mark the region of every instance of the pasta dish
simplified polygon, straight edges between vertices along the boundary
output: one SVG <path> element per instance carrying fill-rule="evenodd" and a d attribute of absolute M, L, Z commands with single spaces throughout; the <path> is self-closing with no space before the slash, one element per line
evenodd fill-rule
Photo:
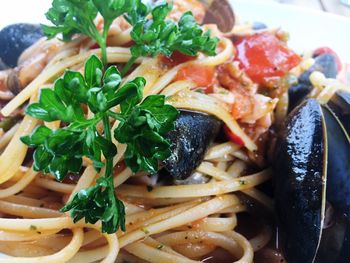
<path fill-rule="evenodd" d="M 0 31 L 0 42 L 4 43 L 0 55 L 0 252 L 4 254 L 0 262 L 214 262 L 312 262 L 323 250 L 323 228 L 327 229 L 326 197 L 336 211 L 348 212 L 337 202 L 345 199 L 341 197 L 333 201 L 323 183 L 325 169 L 331 177 L 332 153 L 323 159 L 300 161 L 305 156 L 311 158 L 310 151 L 321 156 L 333 150 L 324 151 L 327 140 L 316 144 L 321 126 L 336 125 L 325 109 L 345 123 L 335 106 L 348 93 L 348 87 L 341 79 L 341 63 L 335 52 L 328 48 L 319 48 L 299 55 L 287 46 L 288 34 L 279 28 L 267 28 L 263 23 L 247 23 L 226 14 L 230 29 L 215 16 L 208 20 L 208 12 L 217 10 L 215 6 L 208 7 L 207 1 L 183 0 L 145 4 L 141 1 L 99 0 L 54 0 L 46 15 L 53 25 L 36 26 L 23 24 L 12 25 Z M 309 176 L 321 176 L 311 199 L 316 212 L 305 219 L 297 219 L 310 212 L 308 192 L 313 190 L 314 184 L 305 186 L 301 171 Z M 312 240 L 304 253 L 301 247 L 306 243 L 301 234 L 309 223 L 319 227 L 309 235 Z M 326 115 L 303 127 L 317 113 Z M 18 41 L 23 47 L 15 47 L 11 41 Z M 328 166 L 319 164 L 328 158 Z M 10 40 L 15 31 L 18 39 Z M 26 45 L 24 38 L 33 38 Z M 301 200 L 307 200 L 307 205 L 300 204 Z M 276 230 L 276 225 L 280 226 L 280 234 Z M 303 137 L 309 130 L 312 135 Z M 334 139 L 329 133 L 328 142 Z M 298 149 L 303 145 L 309 150 Z"/>

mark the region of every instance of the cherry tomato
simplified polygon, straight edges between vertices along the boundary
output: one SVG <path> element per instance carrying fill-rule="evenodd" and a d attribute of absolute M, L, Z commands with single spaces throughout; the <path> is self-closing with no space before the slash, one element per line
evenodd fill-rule
<path fill-rule="evenodd" d="M 187 65 L 179 70 L 175 78 L 175 80 L 188 80 L 192 81 L 197 84 L 199 88 L 205 88 L 204 91 L 206 93 L 210 93 L 210 90 L 212 90 L 212 86 L 215 80 L 215 68 L 211 66 L 189 65 Z"/>
<path fill-rule="evenodd" d="M 197 57 L 186 55 L 178 51 L 176 51 L 169 57 L 162 55 L 159 56 L 162 63 L 169 67 L 173 67 L 178 65 L 195 59 Z"/>
<path fill-rule="evenodd" d="M 233 133 L 232 132 L 225 124 L 223 129 L 226 135 L 231 141 L 238 145 L 244 146 L 244 142 L 243 141 L 240 137 Z"/>
<path fill-rule="evenodd" d="M 334 56 L 335 57 L 338 68 L 338 72 L 342 70 L 342 63 L 337 53 L 332 49 L 328 47 L 320 47 L 313 52 L 313 56 L 316 57 L 325 54 L 330 54 Z"/>
<path fill-rule="evenodd" d="M 280 40 L 273 34 L 264 32 L 264 33 L 255 34 L 251 36 L 246 37 L 237 43 L 237 60 L 240 61 L 241 67 L 253 81 L 259 84 L 265 84 L 270 80 L 284 76 L 287 72 L 300 63 L 301 58 L 286 46 L 285 43 Z"/>

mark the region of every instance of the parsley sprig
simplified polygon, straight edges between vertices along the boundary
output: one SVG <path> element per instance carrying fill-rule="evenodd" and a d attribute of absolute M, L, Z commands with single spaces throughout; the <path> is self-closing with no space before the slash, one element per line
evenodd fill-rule
<path fill-rule="evenodd" d="M 156 172 L 158 168 L 158 162 L 167 158 L 170 154 L 170 142 L 163 137 L 174 128 L 174 122 L 178 115 L 178 111 L 170 105 L 165 104 L 165 97 L 161 95 L 151 95 L 143 100 L 143 88 L 145 84 L 144 78 L 139 77 L 121 86 L 121 75 L 115 66 L 111 66 L 104 72 L 102 62 L 94 55 L 86 61 L 84 76 L 78 72 L 67 70 L 64 75 L 55 82 L 53 89 L 45 89 L 41 90 L 39 101 L 28 106 L 26 113 L 31 116 L 44 121 L 50 122 L 59 120 L 67 125 L 62 128 L 52 130 L 44 126 L 38 126 L 32 134 L 21 138 L 22 142 L 35 149 L 33 157 L 35 170 L 53 174 L 58 181 L 62 181 L 69 172 L 78 173 L 82 168 L 82 160 L 84 156 L 92 160 L 94 167 L 98 171 L 105 166 L 105 174 L 97 180 L 96 185 L 78 192 L 71 201 L 62 208 L 63 212 L 70 211 L 75 222 L 83 218 L 88 223 L 94 224 L 101 219 L 103 232 L 114 233 L 120 227 L 125 230 L 125 215 L 123 203 L 116 196 L 113 183 L 113 158 L 117 153 L 117 147 L 113 144 L 110 123 L 110 119 L 115 119 L 120 122 L 114 133 L 115 140 L 128 145 L 124 157 L 126 163 L 133 172 L 144 171 L 152 173 Z M 84 104 L 93 112 L 93 117 L 87 119 Z M 103 132 L 97 128 L 99 123 L 103 123 Z M 114 112 L 115 106 L 120 106 L 120 113 Z M 102 155 L 106 160 L 104 166 Z"/>
<path fill-rule="evenodd" d="M 75 222 L 84 218 L 87 223 L 102 222 L 102 232 L 114 233 L 120 228 L 125 231 L 125 211 L 123 203 L 116 196 L 113 181 L 113 159 L 118 150 L 112 141 L 112 135 L 119 142 L 128 145 L 123 159 L 133 172 L 144 171 L 155 173 L 158 168 L 158 163 L 170 156 L 170 142 L 164 137 L 173 127 L 179 112 L 172 106 L 165 104 L 165 97 L 161 95 L 152 95 L 143 99 L 144 78 L 140 77 L 121 85 L 122 77 L 127 73 L 134 62 L 141 56 L 156 56 L 160 54 L 171 56 L 174 51 L 193 56 L 200 52 L 213 56 L 219 39 L 210 37 L 210 32 L 204 32 L 196 22 L 191 12 L 185 13 L 178 23 L 166 19 L 172 8 L 172 4 L 164 3 L 151 7 L 144 4 L 139 0 L 53 0 L 52 6 L 45 15 L 53 24 L 53 26 L 43 25 L 43 31 L 49 39 L 61 33 L 63 41 L 71 41 L 75 34 L 83 34 L 95 40 L 101 48 L 102 61 L 95 56 L 91 56 L 86 63 L 84 75 L 78 72 L 67 70 L 64 75 L 55 82 L 53 89 L 42 89 L 38 103 L 28 105 L 27 114 L 38 119 L 48 122 L 60 120 L 63 124 L 61 128 L 54 130 L 42 125 L 37 127 L 30 135 L 21 138 L 22 142 L 35 149 L 33 156 L 35 170 L 52 174 L 58 181 L 62 181 L 69 172 L 78 173 L 82 170 L 82 157 L 90 158 L 97 172 L 104 168 L 104 174 L 96 180 L 96 184 L 75 194 L 72 200 L 61 209 L 62 212 L 70 211 L 72 217 Z M 131 49 L 131 58 L 120 73 L 115 66 L 107 67 L 107 40 L 108 32 L 113 21 L 122 15 L 132 27 L 131 37 L 134 43 Z M 104 23 L 101 33 L 94 22 L 98 14 L 102 15 Z M 119 121 L 118 127 L 112 132 L 110 124 L 111 118 Z M 91 111 L 93 117 L 87 118 L 87 110 Z M 120 112 L 114 112 L 116 105 L 120 107 Z"/>
<path fill-rule="evenodd" d="M 43 32 L 50 38 L 62 33 L 63 41 L 70 41 L 76 33 L 81 33 L 88 36 L 97 41 L 101 48 L 103 64 L 107 65 L 106 43 L 109 29 L 114 19 L 123 15 L 126 20 L 133 28 L 131 32 L 131 37 L 134 43 L 131 49 L 131 58 L 123 68 L 122 75 L 125 75 L 136 60 L 142 56 L 155 56 L 161 54 L 170 56 L 175 50 L 187 55 L 194 56 L 200 51 L 207 55 L 214 55 L 219 38 L 212 38 L 209 31 L 204 33 L 201 28 L 195 20 L 191 12 L 184 13 L 178 23 L 166 18 L 173 7 L 171 4 L 165 2 L 152 7 L 146 5 L 139 0 L 54 0 L 52 4 L 52 8 L 46 13 L 46 17 L 52 22 L 54 26 L 49 26 L 43 25 Z M 104 20 L 103 32 L 100 34 L 94 23 L 98 13 L 100 13 Z"/>
<path fill-rule="evenodd" d="M 215 55 L 218 38 L 210 36 L 210 30 L 204 33 L 202 29 L 198 24 L 190 11 L 183 14 L 177 24 L 173 21 L 166 18 L 172 9 L 173 8 L 172 4 L 167 3 L 163 3 L 146 12 L 145 7 L 141 4 L 137 6 L 136 10 L 129 14 L 125 15 L 126 20 L 133 26 L 131 33 L 131 37 L 135 44 L 131 48 L 132 57 L 129 61 L 123 72 L 127 72 L 129 65 L 132 65 L 137 58 L 141 56 L 155 56 L 161 54 L 170 57 L 175 50 L 190 56 L 196 56 L 198 52 L 202 52 L 207 55 L 211 56 Z M 152 19 L 149 19 L 149 12 L 152 16 Z M 143 16 L 138 14 L 144 14 Z"/>

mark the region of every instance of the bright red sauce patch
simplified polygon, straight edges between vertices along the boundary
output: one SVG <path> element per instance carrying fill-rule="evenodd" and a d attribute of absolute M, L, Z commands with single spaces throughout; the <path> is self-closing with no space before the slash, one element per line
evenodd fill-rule
<path fill-rule="evenodd" d="M 286 46 L 285 43 L 280 40 L 274 35 L 270 33 L 260 33 L 245 38 L 237 43 L 237 60 L 240 61 L 242 68 L 253 81 L 259 84 L 263 84 L 274 78 L 283 76 L 294 67 L 300 64 L 301 58 Z"/>

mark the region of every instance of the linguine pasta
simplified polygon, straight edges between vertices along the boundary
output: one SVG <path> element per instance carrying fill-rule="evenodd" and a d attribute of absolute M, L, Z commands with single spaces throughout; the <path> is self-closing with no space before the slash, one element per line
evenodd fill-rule
<path fill-rule="evenodd" d="M 241 139 L 244 146 L 224 138 L 213 143 L 209 148 L 204 159 L 193 173 L 205 181 L 170 185 L 152 184 L 148 175 L 134 174 L 124 165 L 123 156 L 126 146 L 114 141 L 118 148 L 118 152 L 113 161 L 116 192 L 126 206 L 126 232 L 119 231 L 115 234 L 102 234 L 100 222 L 93 225 L 84 223 L 84 220 L 74 223 L 69 214 L 60 213 L 59 209 L 79 191 L 93 185 L 103 172 L 97 173 L 90 161 L 84 159 L 84 168 L 80 175 L 60 183 L 51 176 L 33 170 L 32 159 L 28 161 L 29 149 L 19 138 L 32 132 L 37 125 L 43 124 L 28 115 L 0 137 L 0 251 L 7 254 L 0 262 L 150 262 L 166 262 L 187 263 L 204 261 L 213 262 L 225 262 L 215 258 L 217 251 L 221 252 L 229 262 L 251 263 L 256 252 L 271 244 L 273 233 L 271 224 L 264 222 L 259 230 L 249 234 L 237 230 L 243 222 L 249 208 L 246 199 L 258 201 L 269 214 L 274 209 L 271 198 L 256 188 L 271 179 L 271 170 L 253 165 L 252 152 L 258 150 L 258 140 L 247 132 L 248 123 L 243 124 L 232 116 L 230 100 L 222 101 L 219 93 L 224 90 L 220 82 L 211 94 L 197 92 L 198 85 L 192 81 L 177 79 L 179 71 L 187 67 L 213 67 L 217 70 L 220 66 L 231 63 L 237 52 L 233 42 L 211 25 L 203 28 L 214 28 L 213 32 L 220 38 L 217 53 L 213 58 L 201 55 L 189 61 L 168 67 L 159 57 L 136 59 L 136 67 L 122 80 L 125 82 L 141 75 L 147 80 L 143 95 L 163 94 L 169 97 L 168 102 L 177 108 L 202 112 L 214 116 L 227 126 L 230 131 Z M 82 36 L 67 44 L 58 44 L 57 40 L 41 40 L 23 54 L 21 59 L 25 60 L 50 47 L 54 50 L 42 71 L 18 94 L 1 109 L 3 116 L 9 116 L 29 100 L 35 103 L 42 88 L 52 86 L 52 82 L 68 68 L 83 72 L 84 62 L 91 54 L 101 55 L 100 49 L 93 48 L 94 42 Z M 124 45 L 130 42 L 130 28 L 124 28 L 118 20 L 111 29 L 110 45 L 107 49 L 108 64 L 124 64 L 131 58 L 130 50 Z M 265 96 L 266 104 L 271 106 L 250 123 L 255 128 L 262 123 L 266 133 L 273 120 L 277 123 L 286 118 L 288 103 L 288 92 L 284 91 L 276 100 Z M 314 92 L 321 101 L 326 99 L 340 87 L 316 74 L 310 76 L 315 88 Z M 244 24 L 236 27 L 234 33 L 250 33 L 252 26 Z M 257 100 L 257 89 L 255 84 L 249 80 L 247 85 Z M 60 128 L 61 122 L 43 123 L 50 128 Z M 235 70 L 239 81 L 244 82 L 243 71 Z M 118 122 L 114 122 L 113 128 L 117 127 Z M 304 71 L 307 63 L 303 62 Z M 295 72 L 302 69 L 294 68 Z"/>

